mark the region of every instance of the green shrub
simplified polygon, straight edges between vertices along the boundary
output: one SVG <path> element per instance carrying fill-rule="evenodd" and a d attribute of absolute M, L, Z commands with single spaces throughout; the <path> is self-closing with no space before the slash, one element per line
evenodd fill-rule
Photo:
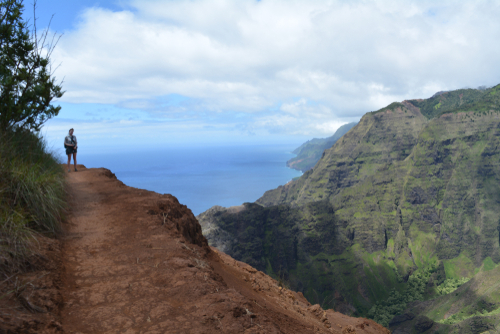
<path fill-rule="evenodd" d="M 451 293 L 470 280 L 470 278 L 463 277 L 460 279 L 455 279 L 453 278 L 447 279 L 441 284 L 437 286 L 436 287 L 436 291 L 438 295 L 445 295 Z"/>
<path fill-rule="evenodd" d="M 15 270 L 35 249 L 35 238 L 36 234 L 54 235 L 60 228 L 61 216 L 65 207 L 65 191 L 64 172 L 56 158 L 47 150 L 45 142 L 39 135 L 26 130 L 19 129 L 12 131 L 0 131 L 0 264 L 4 269 Z"/>
<path fill-rule="evenodd" d="M 379 302 L 370 309 L 368 313 L 368 317 L 375 320 L 375 321 L 384 326 L 388 327 L 390 321 L 395 315 L 400 314 L 405 310 L 408 303 L 415 301 L 424 299 L 425 287 L 432 273 L 436 271 L 435 265 L 431 265 L 412 274 L 409 278 L 405 285 L 404 291 L 400 293 L 394 289 L 391 292 L 389 296 L 385 301 Z"/>

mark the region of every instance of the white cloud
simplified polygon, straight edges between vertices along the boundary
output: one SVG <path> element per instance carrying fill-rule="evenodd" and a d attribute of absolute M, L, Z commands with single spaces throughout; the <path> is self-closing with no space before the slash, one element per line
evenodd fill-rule
<path fill-rule="evenodd" d="M 270 130 L 315 135 L 319 133 L 330 134 L 343 117 L 358 117 L 368 111 L 375 110 L 397 100 L 428 97 L 439 90 L 497 84 L 500 77 L 500 43 L 500 3 L 496 1 L 459 2 L 455 1 L 363 1 L 207 0 L 177 1 L 132 0 L 128 4 L 135 10 L 116 12 L 94 7 L 85 11 L 76 30 L 65 33 L 53 55 L 54 63 L 63 62 L 56 75 L 65 78 L 63 101 L 75 103 L 106 103 L 167 112 L 152 102 L 159 97 L 177 94 L 194 100 L 188 107 L 169 108 L 179 114 L 186 112 L 214 112 L 229 115 L 235 112 L 254 113 L 252 128 L 261 126 Z"/>

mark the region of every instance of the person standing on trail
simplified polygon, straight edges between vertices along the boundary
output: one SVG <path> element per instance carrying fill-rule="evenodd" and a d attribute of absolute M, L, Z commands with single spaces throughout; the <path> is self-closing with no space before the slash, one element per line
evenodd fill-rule
<path fill-rule="evenodd" d="M 69 135 L 65 137 L 64 144 L 68 158 L 67 164 L 68 170 L 69 173 L 70 171 L 71 154 L 72 156 L 73 154 L 74 166 L 75 173 L 77 170 L 77 158 L 76 160 L 77 152 L 77 140 L 76 136 L 73 135 L 74 130 L 72 127 L 69 131 Z"/>

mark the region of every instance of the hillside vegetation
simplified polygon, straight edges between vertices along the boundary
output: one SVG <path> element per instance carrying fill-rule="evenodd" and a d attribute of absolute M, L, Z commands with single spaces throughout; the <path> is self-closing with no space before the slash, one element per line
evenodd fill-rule
<path fill-rule="evenodd" d="M 314 166 L 319 160 L 325 150 L 333 146 L 334 143 L 358 123 L 352 122 L 341 126 L 333 135 L 327 138 L 315 138 L 306 142 L 291 152 L 297 156 L 287 161 L 287 166 L 294 169 L 304 172 L 314 167 Z"/>
<path fill-rule="evenodd" d="M 15 271 L 30 265 L 28 258 L 36 249 L 38 245 L 35 235 L 40 233 L 52 235 L 57 232 L 64 207 L 64 174 L 56 159 L 49 153 L 39 133 L 44 124 L 53 117 L 57 116 L 62 107 L 53 105 L 54 100 L 63 96 L 62 85 L 56 83 L 50 57 L 59 39 L 58 35 L 48 36 L 50 29 L 36 29 L 36 19 L 26 21 L 23 15 L 25 9 L 23 0 L 5 0 L 0 2 L 0 187 L 0 271 Z M 36 0 L 32 9 L 35 16 Z"/>
<path fill-rule="evenodd" d="M 391 329 L 396 333 L 417 333 L 431 329 L 436 333 L 468 334 L 473 333 L 496 333 L 500 325 L 500 266 L 494 265 L 489 258 L 473 278 L 451 293 L 444 295 L 433 300 L 422 302 L 413 303 L 401 315 L 394 318 L 391 323 Z"/>
<path fill-rule="evenodd" d="M 37 251 L 36 234 L 54 235 L 60 228 L 60 220 L 65 207 L 64 173 L 62 168 L 52 154 L 48 151 L 42 138 L 28 130 L 19 129 L 0 132 L 0 270 L 9 272 L 21 269 L 30 263 L 25 261 L 32 253 Z"/>
<path fill-rule="evenodd" d="M 383 323 L 387 324 L 392 316 L 401 312 L 409 302 L 428 299 L 452 290 L 472 276 L 488 261 L 496 265 L 500 262 L 500 150 L 500 85 L 486 90 L 466 89 L 443 93 L 426 100 L 411 100 L 392 104 L 378 111 L 365 114 L 358 124 L 334 144 L 311 170 L 295 181 L 267 192 L 255 203 L 229 209 L 214 207 L 198 217 L 209 242 L 232 256 L 285 281 L 293 288 L 303 292 L 310 301 L 350 314 L 368 315 L 377 303 L 388 306 Z M 397 293 L 404 299 L 397 307 L 390 307 L 398 298 Z"/>

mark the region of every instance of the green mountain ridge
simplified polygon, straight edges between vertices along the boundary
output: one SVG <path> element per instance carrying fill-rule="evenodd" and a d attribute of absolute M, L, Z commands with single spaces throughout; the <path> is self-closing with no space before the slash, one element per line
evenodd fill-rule
<path fill-rule="evenodd" d="M 366 316 L 375 304 L 391 299 L 391 291 L 407 296 L 406 303 L 414 300 L 408 289 L 415 287 L 420 290 L 417 300 L 435 297 L 446 280 L 473 276 L 488 258 L 495 265 L 500 262 L 500 150 L 500 85 L 484 90 L 467 89 L 445 92 L 425 100 L 410 100 L 394 103 L 377 111 L 365 114 L 359 123 L 327 150 L 317 164 L 295 181 L 266 192 L 256 203 L 245 203 L 241 206 L 230 208 L 215 207 L 197 216 L 210 244 L 234 257 L 287 282 L 292 289 L 303 292 L 309 301 L 349 314 Z"/>
<path fill-rule="evenodd" d="M 304 172 L 314 167 L 321 157 L 324 151 L 332 146 L 341 137 L 357 124 L 355 121 L 341 126 L 333 135 L 327 138 L 314 138 L 306 142 L 291 152 L 297 155 L 297 156 L 287 161 L 287 166 L 294 169 Z"/>

